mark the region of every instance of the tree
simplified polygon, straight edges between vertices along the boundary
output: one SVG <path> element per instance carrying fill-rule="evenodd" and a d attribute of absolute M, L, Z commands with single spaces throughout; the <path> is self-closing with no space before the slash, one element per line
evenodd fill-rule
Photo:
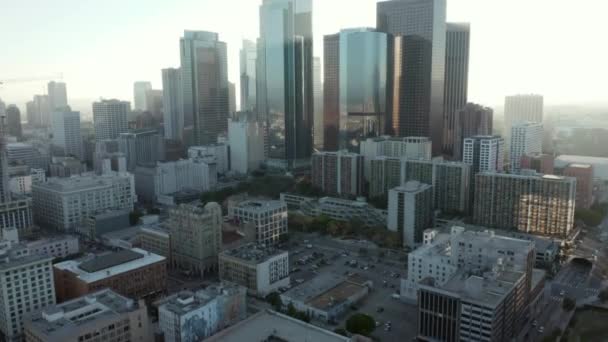
<path fill-rule="evenodd" d="M 272 292 L 265 297 L 266 301 L 271 304 L 276 311 L 280 311 L 283 305 L 281 298 L 279 293 L 275 292 Z"/>
<path fill-rule="evenodd" d="M 562 305 L 563 310 L 568 311 L 572 311 L 576 306 L 576 302 L 575 300 L 568 297 L 564 298 Z"/>
<path fill-rule="evenodd" d="M 362 313 L 357 313 L 348 318 L 346 322 L 346 330 L 351 333 L 355 334 L 359 334 L 364 336 L 368 336 L 372 333 L 375 328 L 375 323 L 374 319 L 370 316 Z"/>

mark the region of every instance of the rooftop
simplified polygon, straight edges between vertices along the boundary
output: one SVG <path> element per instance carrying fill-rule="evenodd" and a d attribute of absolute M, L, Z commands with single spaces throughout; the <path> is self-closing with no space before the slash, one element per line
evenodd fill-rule
<path fill-rule="evenodd" d="M 310 280 L 292 288 L 291 288 L 282 295 L 296 301 L 304 302 L 304 303 L 308 302 L 338 286 L 346 281 L 346 277 L 333 273 L 319 273 L 318 275 Z"/>
<path fill-rule="evenodd" d="M 184 315 L 205 306 L 214 299 L 221 296 L 231 296 L 240 294 L 245 298 L 246 292 L 246 288 L 227 282 L 218 284 L 212 285 L 202 290 L 196 292 L 190 291 L 182 291 L 176 294 L 163 299 L 157 303 L 158 306 L 163 308 L 180 316 Z"/>
<path fill-rule="evenodd" d="M 315 297 L 308 301 L 308 305 L 309 305 L 320 310 L 327 310 L 332 308 L 343 303 L 356 294 L 362 291 L 366 290 L 366 286 L 357 284 L 347 281 L 345 281 L 331 289 Z"/>
<path fill-rule="evenodd" d="M 165 261 L 165 257 L 137 248 L 101 255 L 91 256 L 76 260 L 70 260 L 55 264 L 54 267 L 62 270 L 69 271 L 75 274 L 83 281 L 89 283 L 95 282 L 100 280 L 159 262 Z"/>
<path fill-rule="evenodd" d="M 44 262 L 48 261 L 50 263 L 53 259 L 53 257 L 42 255 L 29 255 L 17 257 L 10 255 L 10 249 L 9 251 L 9 255 L 4 254 L 0 255 L 0 271 L 10 270 L 11 269 L 16 268 L 34 263 L 40 262 Z"/>
<path fill-rule="evenodd" d="M 249 263 L 256 264 L 261 263 L 275 256 L 282 254 L 287 254 L 287 251 L 280 250 L 274 247 L 266 246 L 254 243 L 249 243 L 235 248 L 224 251 L 222 255 L 233 257 Z"/>
<path fill-rule="evenodd" d="M 408 181 L 408 182 L 401 186 L 391 189 L 399 192 L 417 192 L 426 190 L 432 187 L 431 185 L 419 182 L 420 181 Z"/>
<path fill-rule="evenodd" d="M 286 211 L 286 205 L 284 202 L 277 200 L 248 200 L 241 202 L 236 205 L 237 208 L 244 209 L 251 211 L 263 212 L 269 210 L 279 209 L 284 207 Z"/>
<path fill-rule="evenodd" d="M 104 188 L 112 185 L 116 179 L 122 179 L 130 177 L 128 174 L 123 174 L 115 172 L 103 175 L 89 174 L 64 178 L 48 178 L 47 182 L 32 185 L 37 188 L 61 192 L 68 192 L 85 190 L 89 190 L 95 188 Z"/>

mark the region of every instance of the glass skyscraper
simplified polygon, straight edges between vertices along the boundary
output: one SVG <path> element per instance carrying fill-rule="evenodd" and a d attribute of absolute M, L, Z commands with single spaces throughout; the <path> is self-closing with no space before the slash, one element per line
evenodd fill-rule
<path fill-rule="evenodd" d="M 290 169 L 310 165 L 313 138 L 312 133 L 314 108 L 313 95 L 313 72 L 312 0 L 264 0 L 260 8 L 260 37 L 258 41 L 257 88 L 257 107 L 258 119 L 265 123 L 267 132 L 266 152 L 269 166 Z"/>
<path fill-rule="evenodd" d="M 254 111 L 256 107 L 256 74 L 257 52 L 257 47 L 254 42 L 247 40 L 243 40 L 242 44 L 242 48 L 240 51 L 240 99 L 241 97 L 240 107 L 241 111 Z"/>
<path fill-rule="evenodd" d="M 442 154 L 444 81 L 445 75 L 446 16 L 446 0 L 392 0 L 377 3 L 377 27 L 379 31 L 391 34 L 389 41 L 389 66 L 388 81 L 391 88 L 388 95 L 391 119 L 387 128 L 396 136 L 416 136 L 431 137 L 433 145 L 433 156 Z"/>
<path fill-rule="evenodd" d="M 216 143 L 218 136 L 227 135 L 227 124 L 229 109 L 229 95 L 227 71 L 227 50 L 226 43 L 218 40 L 218 33 L 202 31 L 185 31 L 184 36 L 180 40 L 180 49 L 182 86 L 184 106 L 183 110 L 184 116 L 184 126 L 193 126 L 194 140 L 195 145 L 202 145 Z"/>
<path fill-rule="evenodd" d="M 330 35 L 325 37 L 325 71 L 325 88 L 334 87 L 326 92 L 328 106 L 325 108 L 326 124 L 329 131 L 338 132 L 337 139 L 330 139 L 325 145 L 325 150 L 347 149 L 358 152 L 360 140 L 383 134 L 385 129 L 387 110 L 386 102 L 387 76 L 387 34 L 368 28 L 356 28 L 341 31 L 338 35 Z"/>

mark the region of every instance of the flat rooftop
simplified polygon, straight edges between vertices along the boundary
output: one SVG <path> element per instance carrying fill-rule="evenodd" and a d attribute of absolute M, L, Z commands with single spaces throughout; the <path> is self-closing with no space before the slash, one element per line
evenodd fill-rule
<path fill-rule="evenodd" d="M 182 316 L 205 306 L 214 299 L 221 296 L 232 296 L 240 292 L 244 300 L 246 296 L 246 288 L 240 286 L 232 283 L 225 282 L 209 286 L 205 289 L 194 292 L 192 291 L 182 291 L 159 301 L 156 305 L 177 315 Z"/>
<path fill-rule="evenodd" d="M 254 243 L 249 243 L 238 247 L 227 250 L 220 254 L 239 259 L 243 261 L 248 262 L 253 264 L 257 264 L 265 261 L 273 257 L 281 254 L 288 253 L 288 252 L 270 246 L 266 246 Z"/>
<path fill-rule="evenodd" d="M 286 204 L 284 202 L 277 200 L 247 200 L 237 204 L 235 208 L 245 209 L 249 211 L 253 211 L 264 212 L 268 210 L 272 210 L 277 209 L 284 207 L 286 208 Z"/>
<path fill-rule="evenodd" d="M 516 271 L 508 268 L 498 272 L 488 272 L 484 274 L 475 274 L 460 270 L 440 289 L 457 294 L 464 300 L 480 303 L 485 306 L 496 307 L 502 302 L 509 292 L 513 290 L 518 281 L 525 275 L 524 272 Z"/>
<path fill-rule="evenodd" d="M 346 281 L 346 277 L 333 273 L 328 273 L 320 273 L 315 277 L 310 280 L 292 288 L 285 292 L 283 296 L 287 297 L 293 300 L 306 303 L 334 288 Z"/>
<path fill-rule="evenodd" d="M 127 272 L 159 262 L 166 261 L 165 257 L 137 248 L 132 249 L 75 260 L 70 260 L 55 264 L 54 267 L 62 270 L 69 271 L 75 274 L 83 281 L 89 283 L 95 282 L 105 278 Z"/>
<path fill-rule="evenodd" d="M 207 339 L 208 342 L 236 342 L 251 341 L 304 342 L 350 342 L 350 338 L 343 336 L 276 312 L 269 310 L 262 311 L 233 326 L 226 329 Z"/>
<path fill-rule="evenodd" d="M 95 188 L 101 188 L 111 186 L 116 179 L 121 178 L 126 178 L 126 175 L 114 172 L 106 175 L 96 175 L 90 174 L 65 178 L 48 178 L 46 183 L 41 183 L 34 185 L 37 187 L 43 189 L 51 190 L 59 192 L 67 192 L 83 190 L 87 190 Z"/>
<path fill-rule="evenodd" d="M 346 281 L 345 281 L 331 289 L 309 300 L 307 304 L 312 307 L 316 308 L 320 310 L 328 310 L 334 307 L 347 301 L 347 299 L 362 291 L 366 291 L 366 286 L 360 285 Z"/>

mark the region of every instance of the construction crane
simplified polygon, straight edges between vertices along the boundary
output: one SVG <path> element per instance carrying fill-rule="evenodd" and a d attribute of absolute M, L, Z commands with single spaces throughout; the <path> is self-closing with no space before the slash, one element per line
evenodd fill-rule
<path fill-rule="evenodd" d="M 36 76 L 34 77 L 22 78 L 6 79 L 0 80 L 0 85 L 14 84 L 23 83 L 53 80 L 57 79 L 62 80 L 63 78 L 63 73 L 57 73 L 55 74 L 44 76 Z"/>

